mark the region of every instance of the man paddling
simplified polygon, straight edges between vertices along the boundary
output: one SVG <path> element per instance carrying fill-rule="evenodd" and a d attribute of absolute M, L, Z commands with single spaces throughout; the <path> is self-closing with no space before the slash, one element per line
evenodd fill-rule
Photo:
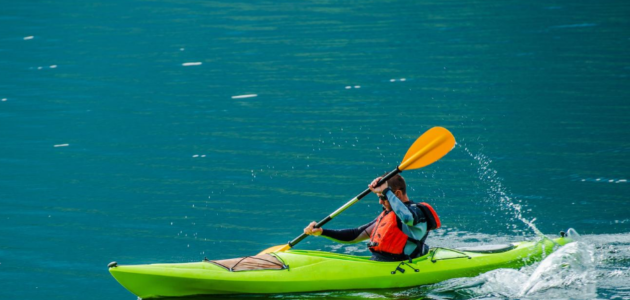
<path fill-rule="evenodd" d="M 383 212 L 375 219 L 369 223 L 357 228 L 336 230 L 316 228 L 316 222 L 312 222 L 303 230 L 306 235 L 322 236 L 341 243 L 356 243 L 370 238 L 368 247 L 372 254 L 371 260 L 380 261 L 398 261 L 415 258 L 424 254 L 429 250 L 425 243 L 429 230 L 439 228 L 440 222 L 434 210 L 426 203 L 416 204 L 408 199 L 406 192 L 406 182 L 399 173 L 379 186 L 376 186 L 381 177 L 375 179 L 368 185 L 369 189 L 379 197 L 379 202 L 383 207 Z"/>

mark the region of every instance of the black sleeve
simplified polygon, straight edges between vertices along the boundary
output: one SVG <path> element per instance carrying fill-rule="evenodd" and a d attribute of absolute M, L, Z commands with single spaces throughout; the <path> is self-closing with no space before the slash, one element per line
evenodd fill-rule
<path fill-rule="evenodd" d="M 341 241 L 346 242 L 350 242 L 356 240 L 360 236 L 373 225 L 376 221 L 376 219 L 371 222 L 357 228 L 345 229 L 336 230 L 330 229 L 323 229 L 322 235 L 328 237 Z"/>
<path fill-rule="evenodd" d="M 413 225 L 415 225 L 419 223 L 425 222 L 427 221 L 422 209 L 421 209 L 415 205 L 412 205 L 408 207 L 411 209 L 409 209 L 413 216 L 414 220 Z"/>

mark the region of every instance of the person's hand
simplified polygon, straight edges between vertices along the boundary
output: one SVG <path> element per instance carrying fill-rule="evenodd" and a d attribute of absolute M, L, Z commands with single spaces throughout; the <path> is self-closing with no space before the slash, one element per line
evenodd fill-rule
<path fill-rule="evenodd" d="M 386 180 L 384 183 L 377 187 L 376 185 L 382 177 L 377 177 L 379 178 L 374 179 L 368 186 L 371 191 L 377 194 L 381 194 L 388 186 L 388 184 Z"/>
<path fill-rule="evenodd" d="M 317 228 L 313 227 L 317 224 L 315 221 L 313 221 L 305 228 L 304 229 L 304 233 L 308 235 L 318 236 L 322 234 L 323 230 L 322 228 Z"/>

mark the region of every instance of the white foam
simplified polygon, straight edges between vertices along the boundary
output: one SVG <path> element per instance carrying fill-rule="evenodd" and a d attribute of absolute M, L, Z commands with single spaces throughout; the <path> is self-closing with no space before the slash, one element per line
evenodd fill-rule
<path fill-rule="evenodd" d="M 350 89 L 353 87 L 350 86 L 346 86 L 345 89 Z"/>
<path fill-rule="evenodd" d="M 25 40 L 30 40 L 34 38 L 34 36 L 28 36 L 26 37 L 22 38 Z"/>
<path fill-rule="evenodd" d="M 500 299 L 593 299 L 596 298 L 595 279 L 595 254 L 593 245 L 577 242 L 568 244 L 554 252 L 538 264 L 524 267 L 519 270 L 503 269 L 498 269 L 470 278 L 459 278 L 448 280 L 438 284 L 431 294 L 436 296 L 445 295 L 452 296 L 452 292 L 458 295 L 466 295 L 467 298 L 499 299 L 491 296 L 501 295 Z M 430 297 L 441 299 L 443 297 Z"/>
<path fill-rule="evenodd" d="M 48 67 L 52 68 L 51 69 L 57 68 L 57 65 L 52 65 Z"/>
<path fill-rule="evenodd" d="M 197 66 L 202 65 L 202 62 L 185 62 L 187 63 L 183 63 L 182 66 Z"/>
<path fill-rule="evenodd" d="M 233 99 L 238 99 L 249 98 L 256 97 L 259 95 L 255 94 L 249 94 L 245 95 L 240 95 L 230 97 Z"/>
<path fill-rule="evenodd" d="M 353 87 L 356 89 L 358 89 L 362 87 L 358 85 L 357 85 Z"/>
<path fill-rule="evenodd" d="M 54 145 L 54 147 L 66 147 L 70 145 L 68 144 L 58 144 Z"/>
<path fill-rule="evenodd" d="M 195 158 L 200 156 L 196 154 L 191 157 Z"/>
<path fill-rule="evenodd" d="M 0 100 L 3 102 L 7 101 L 7 98 L 4 98 Z"/>
<path fill-rule="evenodd" d="M 592 246 L 578 242 L 574 242 L 566 245 L 550 255 L 539 264 L 529 278 L 523 285 L 519 294 L 519 298 L 536 293 L 536 294 L 553 288 L 573 286 L 578 289 L 581 287 L 593 284 L 593 278 L 594 250 Z"/>

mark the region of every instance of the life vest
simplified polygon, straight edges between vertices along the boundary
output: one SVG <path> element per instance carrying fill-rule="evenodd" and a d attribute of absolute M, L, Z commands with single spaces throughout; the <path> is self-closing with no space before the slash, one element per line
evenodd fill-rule
<path fill-rule="evenodd" d="M 418 221 L 427 223 L 427 232 L 421 240 L 416 240 L 409 237 L 399 228 L 397 215 L 391 211 L 383 211 L 377 219 L 376 224 L 372 232 L 368 246 L 371 251 L 392 254 L 403 254 L 404 248 L 409 239 L 419 247 L 410 256 L 415 256 L 424 246 L 424 242 L 430 230 L 434 230 L 441 227 L 440 219 L 434 209 L 428 203 L 422 202 L 415 204 L 422 212 L 424 217 Z"/>
<path fill-rule="evenodd" d="M 405 234 L 398 227 L 396 214 L 391 211 L 383 211 L 378 217 L 370 239 L 369 248 L 372 251 L 394 254 L 402 254 L 405 246 L 409 237 Z"/>

